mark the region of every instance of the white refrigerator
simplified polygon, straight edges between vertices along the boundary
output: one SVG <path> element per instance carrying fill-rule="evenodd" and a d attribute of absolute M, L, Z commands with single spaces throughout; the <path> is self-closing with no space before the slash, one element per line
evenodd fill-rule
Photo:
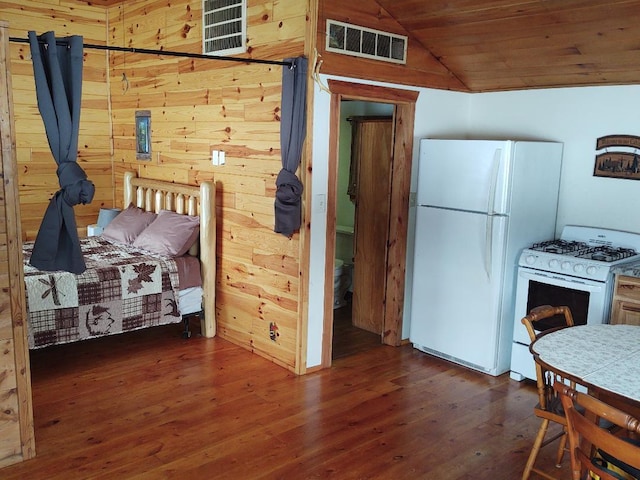
<path fill-rule="evenodd" d="M 563 147 L 561 143 L 516 141 L 423 139 L 420 143 L 411 311 L 410 340 L 417 349 L 492 375 L 499 375 L 509 370 L 513 328 L 515 285 L 518 257 L 522 250 L 535 242 L 554 239 Z"/>

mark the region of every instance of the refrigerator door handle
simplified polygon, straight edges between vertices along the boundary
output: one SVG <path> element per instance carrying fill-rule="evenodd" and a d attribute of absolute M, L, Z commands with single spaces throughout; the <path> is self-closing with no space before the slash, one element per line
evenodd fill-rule
<path fill-rule="evenodd" d="M 486 224 L 485 231 L 486 235 L 485 242 L 485 271 L 487 275 L 488 280 L 491 281 L 491 273 L 492 257 L 493 241 L 492 243 L 493 235 L 493 215 L 489 214 L 486 217 Z"/>
<path fill-rule="evenodd" d="M 499 169 L 500 161 L 502 154 L 502 150 L 499 148 L 495 150 L 492 164 L 491 179 L 489 189 L 486 224 L 485 231 L 485 270 L 488 280 L 491 281 L 492 250 L 493 252 L 493 216 L 495 213 L 494 207 L 498 173 Z"/>
<path fill-rule="evenodd" d="M 491 168 L 491 175 L 489 189 L 487 209 L 486 210 L 489 215 L 495 214 L 495 199 L 498 180 L 498 175 L 501 157 L 502 157 L 502 149 L 497 148 L 494 153 L 493 160 Z"/>

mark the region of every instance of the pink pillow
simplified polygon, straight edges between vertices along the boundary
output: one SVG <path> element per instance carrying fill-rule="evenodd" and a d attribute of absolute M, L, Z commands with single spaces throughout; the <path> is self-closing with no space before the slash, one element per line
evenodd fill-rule
<path fill-rule="evenodd" d="M 198 236 L 199 232 L 199 217 L 180 214 L 166 210 L 161 210 L 157 217 L 134 241 L 133 245 L 140 248 L 163 255 L 172 256 L 180 256 L 186 253 L 194 243 Z"/>
<path fill-rule="evenodd" d="M 120 243 L 128 244 L 132 244 L 136 238 L 145 228 L 154 221 L 157 216 L 154 212 L 148 212 L 131 204 L 126 209 L 118 214 L 105 228 L 101 236 L 108 240 Z"/>

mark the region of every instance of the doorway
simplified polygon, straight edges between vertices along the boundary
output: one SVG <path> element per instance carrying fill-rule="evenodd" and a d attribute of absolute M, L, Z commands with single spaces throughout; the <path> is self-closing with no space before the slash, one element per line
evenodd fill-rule
<path fill-rule="evenodd" d="M 341 134 L 340 129 L 341 110 L 349 101 L 386 105 L 392 113 L 392 132 L 390 168 L 388 175 L 388 196 L 384 206 L 388 214 L 382 237 L 386 255 L 381 256 L 383 282 L 382 299 L 377 312 L 379 325 L 374 333 L 381 343 L 396 346 L 401 344 L 406 262 L 407 227 L 413 139 L 413 125 L 418 92 L 329 80 L 331 96 L 327 209 L 327 224 L 325 282 L 325 298 L 322 363 L 324 368 L 330 366 L 332 359 L 334 316 L 333 306 L 334 292 L 334 262 L 336 251 L 338 170 Z M 357 241 L 357 232 L 353 233 Z"/>
<path fill-rule="evenodd" d="M 336 227 L 334 273 L 334 308 L 332 360 L 363 351 L 382 342 L 386 255 L 386 236 L 389 220 L 389 197 L 392 154 L 394 104 L 343 100 L 340 109 L 340 119 L 336 200 Z"/>

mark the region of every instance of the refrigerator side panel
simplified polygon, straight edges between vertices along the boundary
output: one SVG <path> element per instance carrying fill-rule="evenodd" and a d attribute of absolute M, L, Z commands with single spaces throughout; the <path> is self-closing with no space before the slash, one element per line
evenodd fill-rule
<path fill-rule="evenodd" d="M 514 325 L 520 325 L 520 317 L 515 318 L 515 294 L 517 278 L 517 264 L 521 251 L 534 243 L 555 238 L 557 210 L 563 147 L 561 143 L 543 142 L 515 142 L 512 166 L 510 196 L 511 211 L 506 238 L 505 261 L 505 272 L 503 284 L 503 296 L 499 338 L 499 363 L 509 369 Z"/>
<path fill-rule="evenodd" d="M 497 329 L 496 318 L 498 318 L 503 256 L 501 243 L 507 219 L 467 212 L 425 207 L 417 207 L 416 234 L 410 339 L 416 348 L 495 375 L 497 343 Z M 494 252 L 487 257 L 487 222 L 493 222 L 493 240 Z"/>
<path fill-rule="evenodd" d="M 481 140 L 455 140 L 423 139 L 420 145 L 420 156 L 418 176 L 417 204 L 421 205 L 442 207 L 477 212 L 489 212 L 506 213 L 506 185 L 509 169 L 510 154 L 512 142 Z"/>

